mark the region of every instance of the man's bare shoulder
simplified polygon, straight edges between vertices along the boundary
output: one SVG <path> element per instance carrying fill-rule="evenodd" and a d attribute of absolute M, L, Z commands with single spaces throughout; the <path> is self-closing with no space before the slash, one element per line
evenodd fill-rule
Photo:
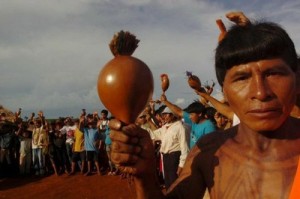
<path fill-rule="evenodd" d="M 213 186 L 213 175 L 214 167 L 218 164 L 217 161 L 218 160 L 215 155 L 216 151 L 229 139 L 235 136 L 237 129 L 236 127 L 223 131 L 218 131 L 210 133 L 201 138 L 197 143 L 191 150 L 186 160 L 185 165 L 179 177 L 172 186 L 170 190 L 171 194 L 175 193 L 180 195 L 182 190 L 189 190 L 189 193 L 193 193 L 195 195 L 202 195 L 207 187 L 210 188 Z M 195 184 L 197 186 L 195 189 Z"/>
<path fill-rule="evenodd" d="M 206 135 L 197 141 L 196 145 L 200 150 L 203 153 L 210 151 L 214 151 L 218 149 L 217 148 L 221 147 L 227 140 L 232 138 L 235 136 L 236 136 L 238 128 L 237 126 L 224 130 L 222 130 L 213 132 Z"/>

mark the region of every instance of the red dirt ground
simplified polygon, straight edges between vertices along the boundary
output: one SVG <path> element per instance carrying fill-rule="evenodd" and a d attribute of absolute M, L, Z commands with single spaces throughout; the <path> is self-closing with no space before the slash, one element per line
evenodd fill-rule
<path fill-rule="evenodd" d="M 90 176 L 84 176 L 79 173 L 72 176 L 65 175 L 57 176 L 53 175 L 46 177 L 37 177 L 15 178 L 6 178 L 0 179 L 0 199 L 20 199 L 18 198 L 27 199 L 61 199 L 59 198 L 67 199 L 69 198 L 76 199 L 131 199 L 136 197 L 133 185 L 134 184 L 130 184 L 128 179 L 123 179 L 119 176 L 99 176 L 95 174 Z"/>

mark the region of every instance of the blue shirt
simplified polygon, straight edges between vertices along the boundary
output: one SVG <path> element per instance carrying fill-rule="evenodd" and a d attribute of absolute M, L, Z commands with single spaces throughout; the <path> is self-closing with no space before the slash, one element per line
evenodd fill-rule
<path fill-rule="evenodd" d="M 105 144 L 107 145 L 111 145 L 112 142 L 109 135 L 110 135 L 110 130 L 107 126 L 105 133 Z"/>
<path fill-rule="evenodd" d="M 83 128 L 84 138 L 84 146 L 86 151 L 98 151 L 97 147 L 95 145 L 96 141 L 99 141 L 100 137 L 99 133 L 98 132 L 97 128 Z"/>
<path fill-rule="evenodd" d="M 183 118 L 185 123 L 189 124 L 191 126 L 190 139 L 190 148 L 192 148 L 201 137 L 216 130 L 216 128 L 214 124 L 209 120 L 205 120 L 204 122 L 200 123 L 193 123 L 191 119 L 189 117 L 189 113 L 188 113 L 184 111 L 183 114 Z"/>

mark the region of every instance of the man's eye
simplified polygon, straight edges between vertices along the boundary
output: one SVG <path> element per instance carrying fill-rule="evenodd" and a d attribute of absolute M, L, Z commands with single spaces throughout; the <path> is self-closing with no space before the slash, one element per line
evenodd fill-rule
<path fill-rule="evenodd" d="M 284 73 L 277 71 L 270 71 L 272 72 L 268 72 L 266 75 L 266 77 L 273 76 L 285 75 L 284 74 Z"/>
<path fill-rule="evenodd" d="M 234 82 L 247 80 L 248 78 L 248 76 L 239 76 L 235 78 L 234 77 Z"/>

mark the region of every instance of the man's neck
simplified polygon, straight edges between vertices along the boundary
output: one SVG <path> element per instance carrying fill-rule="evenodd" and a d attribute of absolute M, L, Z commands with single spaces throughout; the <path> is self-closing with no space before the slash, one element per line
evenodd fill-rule
<path fill-rule="evenodd" d="M 238 144 L 244 145 L 262 152 L 267 151 L 273 148 L 273 144 L 276 144 L 285 140 L 291 140 L 295 139 L 300 138 L 300 122 L 295 119 L 290 117 L 287 120 L 282 126 L 277 129 L 273 131 L 258 132 L 250 129 L 245 124 L 241 123 L 238 127 L 238 131 L 237 135 L 234 139 Z"/>
<path fill-rule="evenodd" d="M 198 124 L 200 124 L 206 121 L 207 119 L 201 117 L 198 122 Z"/>

